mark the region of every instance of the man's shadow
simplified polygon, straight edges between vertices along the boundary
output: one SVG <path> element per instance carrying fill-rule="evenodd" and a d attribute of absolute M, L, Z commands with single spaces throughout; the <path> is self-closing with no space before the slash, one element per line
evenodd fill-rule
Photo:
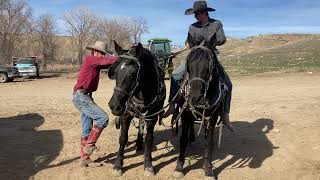
<path fill-rule="evenodd" d="M 224 129 L 222 139 L 222 144 L 220 149 L 217 148 L 218 134 L 218 130 L 215 134 L 215 148 L 213 154 L 213 164 L 216 168 L 214 169 L 216 176 L 226 168 L 238 168 L 249 167 L 254 169 L 261 167 L 264 160 L 272 156 L 274 149 L 278 148 L 273 145 L 268 138 L 266 134 L 270 132 L 273 128 L 273 120 L 269 119 L 259 119 L 254 122 L 239 121 L 232 123 L 237 130 L 237 134 L 233 134 Z M 153 169 L 157 172 L 164 167 L 172 163 L 176 163 L 177 158 L 179 154 L 179 146 L 180 134 L 174 138 L 171 128 L 160 131 L 154 131 L 154 146 L 156 146 L 164 142 L 168 143 L 165 147 L 158 149 L 154 147 L 152 151 L 166 151 L 157 156 L 153 156 L 153 161 L 154 161 L 164 158 L 168 158 L 170 159 L 155 165 Z M 184 170 L 186 174 L 195 169 L 202 169 L 203 165 L 204 143 L 203 130 L 201 135 L 196 137 L 196 141 L 194 143 L 187 147 L 185 168 Z M 135 150 L 134 142 L 130 142 L 125 152 L 125 158 L 132 158 L 141 155 L 141 152 L 128 155 L 126 154 Z M 109 163 L 113 163 L 117 152 L 111 154 L 100 160 Z M 124 171 L 140 166 L 143 166 L 143 162 L 139 162 L 124 166 Z M 228 155 L 232 155 L 231 159 L 226 160 Z M 216 166 L 214 165 L 220 161 L 220 166 Z M 198 131 L 198 126 L 195 126 L 195 131 Z M 181 129 L 178 130 L 181 134 Z"/>
<path fill-rule="evenodd" d="M 44 123 L 44 118 L 40 115 L 36 113 L 31 113 L 12 117 L 0 118 L 0 140 L 1 144 L 0 153 L 0 179 L 28 179 L 33 176 L 38 172 L 42 170 L 50 167 L 49 165 L 59 154 L 63 146 L 63 138 L 61 130 L 35 130 Z"/>

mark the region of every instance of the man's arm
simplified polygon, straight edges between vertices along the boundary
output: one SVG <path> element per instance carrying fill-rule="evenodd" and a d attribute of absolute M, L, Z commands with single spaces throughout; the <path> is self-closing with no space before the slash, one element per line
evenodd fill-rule
<path fill-rule="evenodd" d="M 217 46 L 221 46 L 221 45 L 225 44 L 226 40 L 225 34 L 223 29 L 223 25 L 222 25 L 221 21 L 217 21 L 215 22 L 216 24 L 216 44 Z"/>
<path fill-rule="evenodd" d="M 107 68 L 111 65 L 117 60 L 118 60 L 118 57 L 117 56 L 113 56 L 107 55 L 109 56 L 101 57 L 91 56 L 87 57 L 89 61 L 91 66 L 96 67 L 103 68 Z"/>

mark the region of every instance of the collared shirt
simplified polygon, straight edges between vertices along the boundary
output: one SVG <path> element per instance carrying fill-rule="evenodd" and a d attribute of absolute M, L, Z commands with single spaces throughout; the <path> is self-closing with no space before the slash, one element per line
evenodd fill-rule
<path fill-rule="evenodd" d="M 109 66 L 115 62 L 118 58 L 119 57 L 114 56 L 98 57 L 90 55 L 85 58 L 84 62 L 81 67 L 78 77 L 76 85 L 74 87 L 74 92 L 78 90 L 79 89 L 83 89 L 87 91 L 85 92 L 91 93 L 97 90 L 99 81 L 100 71 L 102 69 L 108 68 Z"/>
<path fill-rule="evenodd" d="M 199 45 L 203 40 L 205 40 L 210 43 L 210 48 L 214 53 L 216 50 L 216 46 L 220 46 L 224 44 L 226 41 L 226 39 L 221 21 L 209 18 L 209 20 L 207 23 L 203 25 L 199 22 L 193 23 L 189 28 L 187 41 L 190 46 L 191 47 Z"/>

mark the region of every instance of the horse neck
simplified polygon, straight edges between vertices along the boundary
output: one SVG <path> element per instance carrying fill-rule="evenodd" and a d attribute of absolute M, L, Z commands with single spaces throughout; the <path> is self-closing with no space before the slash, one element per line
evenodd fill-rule
<path fill-rule="evenodd" d="M 139 90 L 136 95 L 136 97 L 140 100 L 148 102 L 148 101 L 152 101 L 158 93 L 158 83 L 160 83 L 158 77 L 157 70 L 154 68 L 156 68 L 155 61 L 152 59 L 147 59 L 142 62 L 142 67 L 143 75 L 140 84 Z"/>

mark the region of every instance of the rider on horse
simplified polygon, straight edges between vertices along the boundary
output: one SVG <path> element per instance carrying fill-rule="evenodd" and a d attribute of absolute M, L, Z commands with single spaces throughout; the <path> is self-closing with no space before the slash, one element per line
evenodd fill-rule
<path fill-rule="evenodd" d="M 188 36 L 185 44 L 187 49 L 200 45 L 203 40 L 210 43 L 209 49 L 215 54 L 219 53 L 215 46 L 222 46 L 226 41 L 226 39 L 221 21 L 213 19 L 209 17 L 209 11 L 215 11 L 215 9 L 208 7 L 206 1 L 195 1 L 193 7 L 185 11 L 185 15 L 195 14 L 195 18 L 198 20 L 189 27 Z M 234 129 L 231 124 L 229 118 L 230 107 L 232 90 L 232 84 L 230 79 L 228 75 L 220 63 L 218 63 L 218 67 L 221 75 L 224 82 L 228 87 L 228 91 L 225 99 L 223 112 L 222 113 L 222 122 L 229 130 L 234 131 Z M 171 85 L 170 89 L 169 102 L 173 101 L 174 96 L 178 93 L 180 87 L 179 83 L 182 79 L 184 75 L 185 68 L 185 64 L 181 64 L 176 68 L 171 77 Z M 175 112 L 175 102 L 172 102 L 167 112 L 163 116 L 164 118 Z"/>

